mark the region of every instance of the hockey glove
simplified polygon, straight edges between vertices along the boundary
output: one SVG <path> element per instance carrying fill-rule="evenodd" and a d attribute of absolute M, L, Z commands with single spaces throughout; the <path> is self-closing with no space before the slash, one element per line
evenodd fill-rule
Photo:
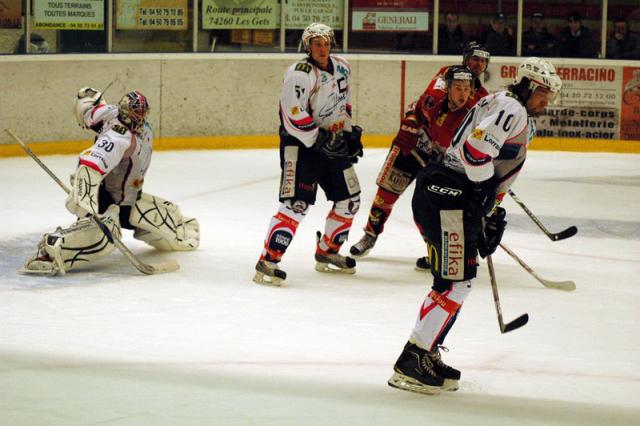
<path fill-rule="evenodd" d="M 363 157 L 363 146 L 361 142 L 362 130 L 361 126 L 352 126 L 352 132 L 343 132 L 344 137 L 347 141 L 348 147 L 348 154 L 352 163 L 354 164 L 358 162 L 358 157 Z"/>
<path fill-rule="evenodd" d="M 469 202 L 469 211 L 471 215 L 479 217 L 485 216 L 491 212 L 495 206 L 497 185 L 495 177 L 493 177 L 485 181 L 475 183 Z"/>
<path fill-rule="evenodd" d="M 420 127 L 421 127 L 414 119 L 404 118 L 401 122 L 400 128 L 396 136 L 393 141 L 393 144 L 399 147 L 404 155 L 409 155 L 412 150 L 416 148 L 419 137 Z"/>
<path fill-rule="evenodd" d="M 481 257 L 483 258 L 494 253 L 500 242 L 504 233 L 507 223 L 505 220 L 506 213 L 505 209 L 501 207 L 497 207 L 493 215 L 485 219 L 483 229 L 480 235 L 478 246 L 478 250 Z"/>
<path fill-rule="evenodd" d="M 321 153 L 330 159 L 349 157 L 349 151 L 347 142 L 342 134 L 337 134 L 323 128 L 319 128 L 317 139 L 313 147 L 316 151 Z"/>

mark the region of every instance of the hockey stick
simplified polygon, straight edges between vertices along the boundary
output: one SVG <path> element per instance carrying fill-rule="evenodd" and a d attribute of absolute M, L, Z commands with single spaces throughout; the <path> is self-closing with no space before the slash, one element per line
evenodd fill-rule
<path fill-rule="evenodd" d="M 578 231 L 577 226 L 572 226 L 560 232 L 556 233 L 552 233 L 546 229 L 546 228 L 541 222 L 527 207 L 516 195 L 510 188 L 508 192 L 512 198 L 525 212 L 531 219 L 552 241 L 556 241 L 566 239 L 571 237 L 575 235 Z"/>
<path fill-rule="evenodd" d="M 105 235 L 124 255 L 136 269 L 145 274 L 149 275 L 176 271 L 180 268 L 179 264 L 173 260 L 155 264 L 148 264 L 139 259 L 135 254 L 130 251 L 118 237 L 112 234 L 109 230 L 96 215 L 90 215 L 91 220 L 102 230 Z M 28 146 L 9 129 L 4 129 L 24 150 L 67 194 L 70 192 L 69 188 L 48 168 Z"/>
<path fill-rule="evenodd" d="M 488 255 L 486 258 L 490 276 L 494 302 L 496 310 L 501 333 L 506 333 L 521 327 L 527 324 L 529 318 L 527 313 L 523 314 L 507 324 L 504 323 L 501 310 L 494 268 L 491 255 Z"/>
<path fill-rule="evenodd" d="M 500 242 L 500 247 L 510 256 L 518 263 L 528 272 L 539 282 L 545 287 L 550 288 L 566 291 L 573 291 L 577 288 L 575 282 L 571 281 L 552 281 L 541 278 L 538 274 L 510 249 L 506 246 Z"/>

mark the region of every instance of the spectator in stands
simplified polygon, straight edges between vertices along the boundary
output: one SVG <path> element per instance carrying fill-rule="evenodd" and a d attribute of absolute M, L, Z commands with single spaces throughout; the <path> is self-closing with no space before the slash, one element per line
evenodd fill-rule
<path fill-rule="evenodd" d="M 49 46 L 46 40 L 40 35 L 36 33 L 31 33 L 30 38 L 30 46 L 29 53 L 38 54 L 45 53 L 49 53 Z M 14 53 L 18 54 L 22 54 L 26 53 L 25 48 L 25 37 L 23 33 L 20 37 L 14 50 Z"/>
<path fill-rule="evenodd" d="M 560 56 L 564 57 L 593 58 L 597 58 L 597 47 L 594 40 L 592 31 L 588 28 L 583 26 L 580 13 L 573 11 L 568 17 L 568 26 L 561 31 L 559 39 L 559 44 Z"/>
<path fill-rule="evenodd" d="M 487 47 L 492 56 L 511 56 L 515 55 L 515 41 L 513 35 L 513 28 L 505 25 L 505 15 L 502 13 L 497 13 L 492 19 L 489 28 L 487 28 L 481 36 L 481 43 Z"/>
<path fill-rule="evenodd" d="M 543 58 L 548 57 L 557 56 L 555 41 L 554 37 L 547 31 L 544 20 L 545 18 L 543 13 L 539 12 L 536 12 L 531 15 L 531 25 L 530 29 L 523 33 L 522 52 L 522 56 L 534 56 Z"/>
<path fill-rule="evenodd" d="M 607 43 L 606 57 L 614 59 L 640 59 L 640 37 L 636 34 L 629 31 L 628 23 L 625 18 L 619 17 L 614 19 L 614 29 L 612 34 Z"/>
<path fill-rule="evenodd" d="M 455 13 L 447 13 L 445 17 L 445 25 L 441 25 L 439 31 L 438 54 L 446 54 L 457 55 L 462 54 L 465 45 L 467 41 L 464 33 L 458 22 L 458 15 Z"/>

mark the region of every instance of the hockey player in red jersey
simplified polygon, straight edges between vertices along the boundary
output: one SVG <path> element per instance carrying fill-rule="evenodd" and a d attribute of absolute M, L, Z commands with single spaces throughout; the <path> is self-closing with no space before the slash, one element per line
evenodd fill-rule
<path fill-rule="evenodd" d="M 360 141 L 362 129 L 351 122 L 351 67 L 344 58 L 330 54 L 336 39 L 330 26 L 314 22 L 303 31 L 302 42 L 308 56 L 289 67 L 285 74 L 280 99 L 280 157 L 281 175 L 279 199 L 280 205 L 269 225 L 262 252 L 256 266 L 255 283 L 279 286 L 286 277 L 286 273 L 277 266 L 292 240 L 299 224 L 304 218 L 310 206 L 315 203 L 317 188 L 321 187 L 333 205 L 326 219 L 324 234 L 319 235 L 315 256 L 317 271 L 355 274 L 355 260 L 337 253 L 347 237 L 354 217 L 360 206 L 360 187 L 353 164 L 362 153 L 362 145 Z"/>
<path fill-rule="evenodd" d="M 414 180 L 418 172 L 432 156 L 442 155 L 448 146 L 457 128 L 471 107 L 475 104 L 473 87 L 475 76 L 465 65 L 454 65 L 445 68 L 445 73 L 434 79 L 418 100 L 409 106 L 376 181 L 378 188 L 371 208 L 363 237 L 351 247 L 350 252 L 355 258 L 366 256 L 374 246 L 386 223 L 396 202 L 406 189 Z"/>
<path fill-rule="evenodd" d="M 72 178 L 72 186 L 65 207 L 79 218 L 73 225 L 45 234 L 39 244 L 36 255 L 27 260 L 22 272 L 35 274 L 60 275 L 91 262 L 110 253 L 114 248 L 114 244 L 88 216 L 97 216 L 111 233 L 120 237 L 122 228 L 134 230 L 134 237 L 160 250 L 175 250 L 186 251 L 195 250 L 199 244 L 199 225 L 196 219 L 183 216 L 177 205 L 142 191 L 143 181 L 151 162 L 152 150 L 152 130 L 146 119 L 149 108 L 147 99 L 140 91 L 133 91 L 124 95 L 117 105 L 106 105 L 101 92 L 86 86 L 78 92 L 73 106 L 78 124 L 84 129 L 93 130 L 97 135 L 93 146 L 80 154 L 77 168 Z"/>
<path fill-rule="evenodd" d="M 559 93 L 562 83 L 551 63 L 536 57 L 524 60 L 519 66 L 516 78 L 506 91 L 497 92 L 482 99 L 469 112 L 460 126 L 441 161 L 432 161 L 418 173 L 412 204 L 414 218 L 427 242 L 432 266 L 433 284 L 421 307 L 412 333 L 396 363 L 388 385 L 405 390 L 428 394 L 457 389 L 461 372 L 443 363 L 439 349 L 456 319 L 464 301 L 471 291 L 478 264 L 477 255 L 484 257 L 492 254 L 500 242 L 506 225 L 504 209 L 497 205 L 518 175 L 525 161 L 528 145 L 535 133 L 534 117 L 541 115 L 546 107 Z"/>

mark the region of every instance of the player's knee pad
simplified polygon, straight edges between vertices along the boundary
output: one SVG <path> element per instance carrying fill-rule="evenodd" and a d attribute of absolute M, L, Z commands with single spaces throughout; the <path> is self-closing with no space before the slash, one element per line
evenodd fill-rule
<path fill-rule="evenodd" d="M 21 271 L 27 273 L 50 275 L 61 275 L 70 270 L 86 265 L 91 262 L 110 253 L 115 248 L 105 234 L 90 218 L 82 218 L 66 229 L 59 228 L 55 231 L 44 235 L 38 246 L 37 254 L 29 259 Z M 121 233 L 119 218 L 119 206 L 114 204 L 108 208 L 104 214 L 98 217 L 114 236 L 120 239 Z"/>
<path fill-rule="evenodd" d="M 360 195 L 356 195 L 347 199 L 336 202 L 333 207 L 333 211 L 338 215 L 345 218 L 353 218 L 359 210 L 361 202 Z"/>
<path fill-rule="evenodd" d="M 129 222 L 135 228 L 134 237 L 162 251 L 188 251 L 195 250 L 199 245 L 199 224 L 196 219 L 183 216 L 178 206 L 159 197 L 143 193 L 131 210 Z"/>
<path fill-rule="evenodd" d="M 449 282 L 447 286 L 443 283 L 434 283 L 432 290 L 428 296 L 445 310 L 451 314 L 455 314 L 460 307 L 464 302 L 472 290 L 472 280 L 464 280 L 466 281 L 453 282 Z"/>
<path fill-rule="evenodd" d="M 279 208 L 279 212 L 291 217 L 299 223 L 304 217 L 308 211 L 310 204 L 306 201 L 294 199 L 287 199 L 283 202 L 282 202 Z"/>
<path fill-rule="evenodd" d="M 380 187 L 401 196 L 414 179 L 417 172 L 416 166 L 412 164 L 415 160 L 403 155 L 398 147 L 392 146 L 378 175 L 375 183 Z M 411 162 L 412 167 L 408 167 L 408 162 Z"/>

